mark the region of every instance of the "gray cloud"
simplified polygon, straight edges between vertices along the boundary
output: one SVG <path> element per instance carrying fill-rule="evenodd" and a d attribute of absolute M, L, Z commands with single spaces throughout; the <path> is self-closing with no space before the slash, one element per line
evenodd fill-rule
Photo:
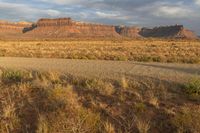
<path fill-rule="evenodd" d="M 6 19 L 13 20 L 32 20 L 36 18 L 37 17 L 41 17 L 45 16 L 50 17 L 55 17 L 61 14 L 61 12 L 57 10 L 51 9 L 42 9 L 36 8 L 23 4 L 16 4 L 4 2 L 0 2 L 0 10 L 1 14 L 0 16 Z"/>

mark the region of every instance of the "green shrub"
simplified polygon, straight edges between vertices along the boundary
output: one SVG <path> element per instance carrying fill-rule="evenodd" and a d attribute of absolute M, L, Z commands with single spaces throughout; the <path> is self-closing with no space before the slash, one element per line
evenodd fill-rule
<path fill-rule="evenodd" d="M 152 61 L 152 58 L 148 56 L 144 56 L 140 57 L 138 61 L 147 62 L 148 62 Z"/>
<path fill-rule="evenodd" d="M 190 95 L 194 95 L 199 96 L 200 94 L 200 79 L 193 79 L 185 85 L 185 92 Z"/>
<path fill-rule="evenodd" d="M 119 61 L 127 61 L 129 59 L 125 56 L 118 56 L 117 59 Z"/>
<path fill-rule="evenodd" d="M 145 104 L 143 103 L 137 103 L 134 105 L 134 109 L 135 109 L 137 113 L 141 113 L 145 112 L 147 108 Z"/>
<path fill-rule="evenodd" d="M 161 57 L 152 57 L 153 62 L 161 62 L 162 61 Z"/>
<path fill-rule="evenodd" d="M 2 75 L 1 79 L 2 77 L 2 81 L 7 82 L 21 82 L 24 76 L 24 73 L 20 71 L 10 70 L 7 70 L 3 71 Z"/>

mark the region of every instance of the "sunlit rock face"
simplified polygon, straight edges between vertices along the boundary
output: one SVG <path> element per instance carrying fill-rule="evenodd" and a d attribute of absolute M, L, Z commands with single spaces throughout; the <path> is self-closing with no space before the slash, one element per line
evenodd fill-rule
<path fill-rule="evenodd" d="M 123 26 L 118 26 L 99 24 L 80 22 L 75 21 L 70 18 L 59 18 L 55 19 L 41 18 L 43 19 L 39 19 L 36 23 L 22 22 L 15 23 L 11 22 L 4 21 L 0 21 L 0 39 L 47 39 L 52 39 L 61 38 L 63 39 L 73 37 L 73 38 L 84 37 L 93 37 L 91 38 L 100 37 L 106 37 L 111 38 L 109 37 L 119 38 L 123 37 L 134 38 L 146 38 L 150 37 L 161 38 L 179 38 L 196 39 L 197 35 L 193 32 L 187 29 L 182 25 L 166 26 L 157 27 L 153 28 L 143 28 Z"/>
<path fill-rule="evenodd" d="M 32 34 L 32 36 L 40 38 L 57 38 L 76 37 L 119 37 L 119 34 L 115 31 L 115 27 L 110 25 L 93 24 L 89 23 L 78 22 L 74 21 L 70 18 L 60 18 L 58 19 L 42 19 L 38 20 L 38 22 L 30 27 L 26 27 L 25 34 L 31 36 Z"/>
<path fill-rule="evenodd" d="M 24 27 L 32 26 L 30 25 L 33 23 L 25 22 L 19 22 L 17 23 L 4 21 L 0 21 L 0 38 L 8 38 L 12 39 L 14 38 L 18 38 L 22 36 L 23 36 L 23 31 Z"/>

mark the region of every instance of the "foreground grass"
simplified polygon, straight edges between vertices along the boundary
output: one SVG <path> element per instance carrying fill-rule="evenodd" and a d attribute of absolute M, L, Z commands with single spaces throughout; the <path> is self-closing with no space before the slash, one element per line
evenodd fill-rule
<path fill-rule="evenodd" d="M 153 40 L 147 39 L 149 40 L 82 40 L 74 41 L 76 40 L 60 41 L 0 41 L 0 56 L 6 56 L 29 57 L 39 57 L 54 58 L 77 59 L 83 59 L 104 60 L 118 60 L 123 61 L 127 60 L 132 61 L 155 62 L 167 62 L 190 63 L 200 63 L 200 41 L 184 40 Z"/>
<path fill-rule="evenodd" d="M 23 132 L 50 133 L 136 133 L 153 133 L 157 132 L 168 133 L 174 132 L 181 133 L 187 132 L 196 133 L 200 130 L 200 112 L 199 99 L 191 99 L 187 97 L 190 95 L 187 90 L 199 87 L 198 83 L 192 81 L 183 87 L 178 85 L 159 82 L 155 82 L 151 80 L 138 82 L 124 77 L 119 81 L 94 79 L 89 79 L 74 77 L 53 72 L 18 71 L 14 70 L 4 70 L 1 75 L 0 90 L 0 133 L 19 133 Z"/>

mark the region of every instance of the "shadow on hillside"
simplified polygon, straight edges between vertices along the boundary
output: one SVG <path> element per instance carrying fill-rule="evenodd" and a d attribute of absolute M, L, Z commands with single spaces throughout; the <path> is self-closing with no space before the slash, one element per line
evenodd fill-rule
<path fill-rule="evenodd" d="M 153 67 L 157 68 L 166 69 L 170 70 L 177 71 L 190 74 L 196 75 L 200 75 L 200 68 L 183 68 L 176 66 L 178 67 L 172 66 L 167 66 L 156 64 L 157 65 L 152 64 L 140 63 L 135 63 L 133 64 L 139 65 Z"/>
<path fill-rule="evenodd" d="M 55 112 L 60 109 L 59 105 L 57 105 L 55 104 L 60 102 L 58 101 L 53 101 L 48 98 L 48 91 L 44 88 L 33 88 L 35 87 L 31 88 L 30 93 L 28 99 L 27 97 L 23 97 L 24 101 L 23 102 L 24 105 L 22 109 L 20 122 L 21 122 L 22 127 L 21 129 L 22 131 L 18 133 L 24 132 L 23 133 L 27 132 L 32 133 L 36 133 L 38 129 L 39 124 L 41 124 L 41 122 L 39 120 L 40 115 L 45 115 L 47 116 L 54 112 Z"/>
<path fill-rule="evenodd" d="M 22 32 L 25 33 L 31 31 L 36 28 L 37 28 L 37 25 L 35 24 L 33 24 L 29 27 L 25 27 Z"/>
<path fill-rule="evenodd" d="M 162 81 L 159 79 L 146 77 L 142 77 L 138 76 L 137 79 L 144 79 L 141 81 L 141 87 L 144 89 L 138 88 L 133 88 L 133 90 L 123 90 L 118 86 L 115 87 L 116 90 L 114 94 L 110 95 L 103 95 L 99 92 L 96 90 L 92 90 L 84 89 L 84 86 L 80 86 L 76 87 L 78 89 L 75 89 L 76 93 L 81 97 L 81 101 L 84 107 L 94 111 L 99 112 L 106 122 L 107 120 L 120 129 L 124 132 L 128 132 L 132 133 L 133 131 L 138 132 L 136 127 L 135 120 L 136 118 L 140 118 L 148 120 L 155 124 L 150 126 L 153 128 L 149 129 L 153 132 L 155 131 L 160 132 L 165 131 L 166 133 L 170 133 L 175 130 L 174 129 L 174 128 L 170 121 L 171 117 L 165 113 L 164 108 L 169 105 L 174 107 L 178 107 L 183 105 L 185 104 L 185 100 L 180 100 L 181 94 L 177 93 L 178 89 L 176 88 L 180 87 L 179 84 L 166 81 Z M 148 80 L 152 82 L 157 87 L 159 83 L 164 85 L 167 92 L 174 95 L 179 95 L 171 100 L 168 96 L 166 100 L 164 100 L 160 99 L 160 108 L 157 108 L 149 104 L 146 100 L 147 100 L 145 96 L 147 91 L 151 91 L 148 89 L 150 89 L 145 80 Z M 142 95 L 143 99 L 142 101 L 137 98 L 134 91 L 139 91 L 143 90 L 139 93 Z M 161 125 L 162 121 L 166 121 L 166 125 Z M 159 90 L 155 90 L 158 88 L 150 88 L 152 89 L 156 89 L 153 91 L 161 91 Z M 136 107 L 142 105 L 144 104 L 144 108 L 142 107 Z M 160 125 L 160 126 L 156 126 L 154 125 Z M 174 87 L 173 89 L 170 87 Z M 144 84 L 142 84 L 143 81 Z M 160 97 L 162 97 L 161 94 Z"/>

